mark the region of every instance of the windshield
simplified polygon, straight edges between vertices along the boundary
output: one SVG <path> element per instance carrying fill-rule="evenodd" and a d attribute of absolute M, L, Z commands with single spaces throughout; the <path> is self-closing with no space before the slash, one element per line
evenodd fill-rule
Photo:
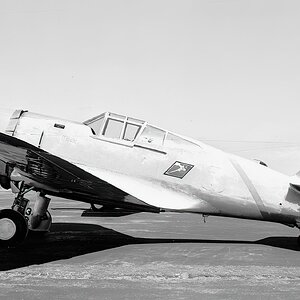
<path fill-rule="evenodd" d="M 83 123 L 89 126 L 92 130 L 94 135 L 105 137 L 109 139 L 115 139 L 133 142 L 137 137 L 140 132 L 142 127 L 145 122 L 141 120 L 136 119 L 113 113 L 107 113 L 100 115 L 89 120 Z"/>

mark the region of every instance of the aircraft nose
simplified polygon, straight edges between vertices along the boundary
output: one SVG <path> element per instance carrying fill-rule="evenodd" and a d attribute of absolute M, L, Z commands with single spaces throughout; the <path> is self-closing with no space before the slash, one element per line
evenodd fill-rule
<path fill-rule="evenodd" d="M 8 125 L 10 118 L 15 110 L 16 109 L 11 109 L 1 108 L 0 111 L 0 132 L 5 133 L 5 131 Z"/>

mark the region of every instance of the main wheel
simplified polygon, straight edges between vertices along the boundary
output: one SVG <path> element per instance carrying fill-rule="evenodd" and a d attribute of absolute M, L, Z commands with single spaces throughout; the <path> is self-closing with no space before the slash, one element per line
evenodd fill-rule
<path fill-rule="evenodd" d="M 24 217 L 18 212 L 14 210 L 10 209 L 3 209 L 5 210 L 0 210 L 0 245 L 3 246 L 11 246 L 16 245 L 24 241 L 27 235 L 28 229 L 27 223 Z"/>

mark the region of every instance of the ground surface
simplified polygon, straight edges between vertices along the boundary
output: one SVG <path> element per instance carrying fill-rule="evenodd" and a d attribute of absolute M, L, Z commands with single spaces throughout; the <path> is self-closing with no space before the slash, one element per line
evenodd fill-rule
<path fill-rule="evenodd" d="M 298 230 L 276 224 L 226 218 L 209 217 L 205 224 L 201 216 L 186 214 L 163 214 L 159 215 L 145 213 L 115 218 L 110 217 L 96 218 L 80 218 L 82 211 L 71 208 L 88 208 L 88 205 L 61 199 L 53 198 L 50 210 L 53 217 L 52 231 L 43 238 L 31 237 L 20 248 L 0 249 L 0 299 L 189 299 L 299 299 L 300 287 L 300 252 L 296 242 Z M 7 208 L 11 205 L 11 194 L 0 191 L 0 207 Z M 63 210 L 56 208 L 69 208 Z"/>

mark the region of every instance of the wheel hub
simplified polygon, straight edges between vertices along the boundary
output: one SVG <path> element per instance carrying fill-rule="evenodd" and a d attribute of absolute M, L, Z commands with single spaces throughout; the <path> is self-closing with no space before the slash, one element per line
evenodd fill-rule
<path fill-rule="evenodd" d="M 1 219 L 0 220 L 0 240 L 8 240 L 14 236 L 16 232 L 16 226 L 14 222 L 11 219 L 5 218 Z"/>

